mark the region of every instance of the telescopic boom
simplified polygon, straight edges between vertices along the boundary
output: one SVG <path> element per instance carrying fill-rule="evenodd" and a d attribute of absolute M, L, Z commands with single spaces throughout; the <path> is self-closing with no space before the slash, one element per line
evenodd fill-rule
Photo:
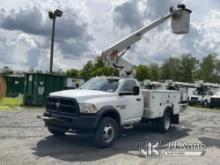
<path fill-rule="evenodd" d="M 189 27 L 190 15 L 191 11 L 190 10 L 185 8 L 185 5 L 181 4 L 182 5 L 178 5 L 177 9 L 173 9 L 173 7 L 170 8 L 170 13 L 158 19 L 149 25 L 145 26 L 138 30 L 106 49 L 102 51 L 101 55 L 101 59 L 103 60 L 106 65 L 109 65 L 114 67 L 118 69 L 121 77 L 133 77 L 135 76 L 135 72 L 133 68 L 134 66 L 126 60 L 121 57 L 125 54 L 125 53 L 131 46 L 137 42 L 142 39 L 143 35 L 154 28 L 163 23 L 170 18 L 171 18 L 171 22 L 172 28 L 174 33 L 179 34 L 184 34 L 189 32 Z"/>

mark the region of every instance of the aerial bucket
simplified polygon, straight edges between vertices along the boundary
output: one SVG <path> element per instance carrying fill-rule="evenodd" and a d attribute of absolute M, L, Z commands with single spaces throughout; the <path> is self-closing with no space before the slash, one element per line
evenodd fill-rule
<path fill-rule="evenodd" d="M 173 32 L 174 33 L 178 34 L 182 34 L 189 33 L 190 25 L 190 18 L 191 10 L 185 8 L 185 6 L 181 6 L 178 8 L 182 8 L 182 10 L 178 10 L 178 13 L 174 14 L 171 19 L 171 25 Z"/>

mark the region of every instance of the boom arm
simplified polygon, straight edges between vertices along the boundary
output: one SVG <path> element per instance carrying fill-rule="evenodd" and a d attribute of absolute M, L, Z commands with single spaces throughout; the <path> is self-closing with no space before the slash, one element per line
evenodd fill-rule
<path fill-rule="evenodd" d="M 177 10 L 170 9 L 171 12 L 167 15 L 158 19 L 149 25 L 145 26 L 142 28 L 131 34 L 115 44 L 106 49 L 102 51 L 101 57 L 105 64 L 113 66 L 118 69 L 119 69 L 120 73 L 120 76 L 134 76 L 135 74 L 133 70 L 133 65 L 129 63 L 129 62 L 122 58 L 121 58 L 125 53 L 131 46 L 132 45 L 140 40 L 144 34 L 157 26 L 163 23 L 168 19 L 172 17 L 179 18 L 182 16 L 182 11 L 185 10 L 185 5 L 179 5 Z"/>
<path fill-rule="evenodd" d="M 131 45 L 135 43 L 140 40 L 141 40 L 142 36 L 147 32 L 154 28 L 160 24 L 164 22 L 169 18 L 173 15 L 172 14 L 168 14 L 168 15 L 157 20 L 151 24 L 144 27 L 131 34 L 125 38 L 113 45 L 108 48 L 102 52 L 102 55 L 110 55 L 114 52 L 117 51 L 118 53 L 121 52 L 126 49 L 129 49 Z"/>

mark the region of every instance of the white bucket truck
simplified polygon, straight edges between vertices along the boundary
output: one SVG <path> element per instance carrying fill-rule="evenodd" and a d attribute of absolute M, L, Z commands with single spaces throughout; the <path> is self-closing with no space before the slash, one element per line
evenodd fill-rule
<path fill-rule="evenodd" d="M 208 83 L 204 83 L 204 82 L 200 80 L 201 81 L 196 81 L 194 85 L 194 88 L 189 88 L 188 93 L 189 91 L 189 104 L 192 105 L 202 105 L 206 107 L 209 106 L 210 102 L 211 96 L 216 93 L 217 90 L 218 92 L 219 86 L 220 88 L 219 84 Z"/>
<path fill-rule="evenodd" d="M 172 123 L 177 124 L 179 123 L 179 115 L 183 107 L 180 103 L 180 92 L 176 91 L 162 90 L 142 90 L 137 80 L 133 78 L 135 74 L 132 65 L 122 57 L 125 51 L 130 48 L 130 46 L 140 40 L 145 33 L 162 23 L 169 18 L 175 23 L 172 23 L 173 31 L 178 34 L 182 34 L 189 31 L 189 16 L 191 12 L 190 10 L 186 9 L 184 5 L 179 5 L 177 9 L 171 8 L 169 14 L 157 20 L 151 24 L 140 29 L 102 52 L 101 57 L 105 64 L 113 66 L 119 69 L 120 77 L 95 77 L 86 82 L 80 89 L 60 91 L 59 92 L 51 93 L 47 100 L 46 110 L 41 118 L 44 120 L 46 126 L 51 133 L 55 135 L 62 135 L 67 132 L 86 133 L 90 133 L 94 134 L 94 142 L 99 147 L 107 147 L 113 145 L 118 134 L 120 127 L 131 127 L 135 124 L 141 122 L 150 122 L 160 131 L 165 132 L 169 130 Z M 179 22 L 181 26 L 177 23 Z"/>

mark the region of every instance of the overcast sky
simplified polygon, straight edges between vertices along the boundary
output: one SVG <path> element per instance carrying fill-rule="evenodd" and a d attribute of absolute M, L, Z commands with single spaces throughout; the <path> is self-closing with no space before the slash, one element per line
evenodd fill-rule
<path fill-rule="evenodd" d="M 200 58 L 204 57 L 207 53 L 211 53 L 215 52 L 220 55 L 220 0 L 214 0 L 140 0 L 67 0 L 63 1 L 59 0 L 1 0 L 0 15 L 0 69 L 4 66 L 8 66 L 14 69 L 23 70 L 28 70 L 32 67 L 38 69 L 47 70 L 49 66 L 50 45 L 52 21 L 48 17 L 48 11 L 58 8 L 64 12 L 62 17 L 57 19 L 56 30 L 54 61 L 54 65 L 55 69 L 80 68 L 89 60 L 94 58 L 103 50 L 127 35 L 155 19 L 168 13 L 170 6 L 183 2 L 193 11 L 191 19 L 191 32 L 183 36 L 172 34 L 169 21 L 146 34 L 143 39 L 132 47 L 127 53 L 125 57 L 135 64 L 160 63 L 165 59 L 171 56 L 178 56 L 184 53 L 192 53 L 195 57 Z"/>

